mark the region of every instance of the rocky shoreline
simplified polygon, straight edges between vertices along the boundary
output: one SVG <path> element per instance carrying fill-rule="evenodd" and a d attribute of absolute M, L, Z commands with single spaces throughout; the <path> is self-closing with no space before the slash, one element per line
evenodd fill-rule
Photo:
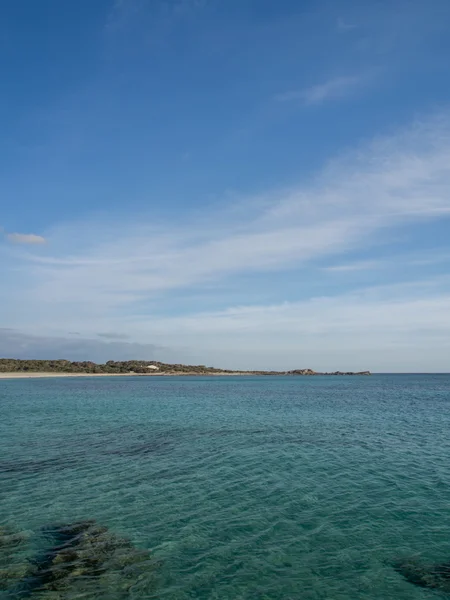
<path fill-rule="evenodd" d="M 351 372 L 344 372 L 340 371 L 330 372 L 317 372 L 310 369 L 303 369 L 299 370 L 290 371 L 285 373 L 287 375 L 314 376 L 357 376 L 355 375 L 362 376 L 371 376 L 371 371 Z"/>

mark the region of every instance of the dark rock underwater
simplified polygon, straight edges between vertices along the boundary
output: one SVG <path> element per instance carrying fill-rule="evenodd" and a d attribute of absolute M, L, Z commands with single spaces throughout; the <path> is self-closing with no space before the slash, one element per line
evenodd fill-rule
<path fill-rule="evenodd" d="M 119 600 L 128 597 L 132 588 L 145 586 L 147 593 L 154 586 L 155 580 L 153 576 L 158 564 L 150 555 L 148 551 L 135 548 L 130 541 L 114 534 L 105 527 L 98 525 L 93 519 L 74 523 L 45 527 L 41 532 L 49 542 L 49 546 L 43 553 L 31 558 L 19 556 L 28 541 L 28 535 L 4 527 L 0 529 L 0 553 L 1 563 L 9 565 L 0 571 L 0 589 L 8 593 L 8 598 L 32 598 L 62 600 L 78 597 L 91 593 L 97 596 Z"/>

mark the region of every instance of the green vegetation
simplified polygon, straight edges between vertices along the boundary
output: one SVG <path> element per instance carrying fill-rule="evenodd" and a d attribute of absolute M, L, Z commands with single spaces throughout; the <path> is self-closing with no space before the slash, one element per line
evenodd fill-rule
<path fill-rule="evenodd" d="M 319 375 L 370 375 L 370 371 L 358 372 L 342 372 L 322 373 L 307 369 L 300 369 L 289 371 L 240 371 L 221 369 L 199 365 L 170 364 L 154 361 L 131 360 L 127 361 L 108 361 L 102 365 L 90 361 L 74 362 L 66 360 L 25 360 L 4 358 L 0 360 L 0 373 L 27 373 L 68 373 L 107 374 L 119 374 L 174 375 L 178 374 L 201 375 L 227 374 L 312 376 Z"/>
<path fill-rule="evenodd" d="M 77 373 L 95 373 L 117 374 L 136 373 L 140 374 L 163 373 L 200 373 L 204 374 L 213 373 L 233 373 L 230 371 L 208 367 L 202 365 L 192 366 L 180 364 L 168 364 L 152 361 L 133 360 L 129 361 L 109 361 L 103 364 L 98 364 L 90 361 L 74 362 L 66 360 L 29 360 L 9 359 L 5 358 L 0 360 L 0 372 L 46 372 Z M 149 369 L 150 364 L 158 368 L 156 370 Z"/>

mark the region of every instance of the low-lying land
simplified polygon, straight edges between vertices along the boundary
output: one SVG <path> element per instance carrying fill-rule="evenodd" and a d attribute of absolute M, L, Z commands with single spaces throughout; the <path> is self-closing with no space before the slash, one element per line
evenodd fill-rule
<path fill-rule="evenodd" d="M 245 371 L 221 369 L 199 365 L 170 364 L 154 361 L 133 360 L 129 361 L 110 361 L 100 364 L 89 361 L 76 362 L 65 360 L 25 360 L 4 358 L 0 360 L 0 378 L 33 377 L 89 376 L 139 375 L 146 376 L 203 375 L 264 375 L 305 376 L 328 375 L 370 375 L 370 371 L 356 372 L 339 372 L 323 373 L 314 371 L 310 369 L 302 369 L 287 371 Z"/>

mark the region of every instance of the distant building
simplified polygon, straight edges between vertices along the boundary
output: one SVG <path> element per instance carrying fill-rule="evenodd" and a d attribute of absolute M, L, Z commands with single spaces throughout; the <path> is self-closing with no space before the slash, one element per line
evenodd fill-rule
<path fill-rule="evenodd" d="M 159 367 L 155 365 L 149 365 L 145 368 L 152 370 L 155 370 L 153 371 L 159 370 Z"/>

